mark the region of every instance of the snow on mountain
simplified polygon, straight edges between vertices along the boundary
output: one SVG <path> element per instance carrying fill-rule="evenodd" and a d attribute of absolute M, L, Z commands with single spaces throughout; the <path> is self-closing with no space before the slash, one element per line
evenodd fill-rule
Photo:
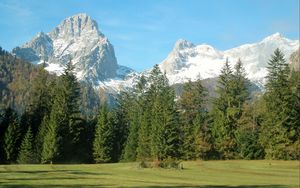
<path fill-rule="evenodd" d="M 126 88 L 132 87 L 141 74 L 149 75 L 149 70 L 139 74 L 130 68 L 124 66 L 118 65 L 113 46 L 104 34 L 100 32 L 97 23 L 90 17 L 83 13 L 69 17 L 62 21 L 55 29 L 48 33 L 40 32 L 31 40 L 20 47 L 13 48 L 13 53 L 17 56 L 36 64 L 45 62 L 47 71 L 60 75 L 63 71 L 66 64 L 71 59 L 74 66 L 77 78 L 82 81 L 88 81 L 93 84 L 95 88 L 104 89 L 110 92 L 115 93 Z M 177 41 L 173 49 L 167 57 L 160 65 L 161 70 L 166 72 L 168 78 L 171 84 L 179 83 L 183 83 L 189 80 L 194 80 L 198 78 L 214 78 L 218 76 L 223 65 L 227 57 L 232 67 L 240 57 L 250 80 L 257 83 L 262 86 L 267 72 L 266 66 L 271 55 L 276 48 L 280 49 L 285 53 L 287 61 L 291 54 L 299 48 L 299 40 L 292 40 L 285 38 L 280 33 L 275 33 L 259 42 L 251 44 L 247 44 L 234 48 L 225 51 L 221 51 L 207 44 L 195 45 L 188 41 L 181 39 Z"/>
<path fill-rule="evenodd" d="M 34 38 L 20 47 L 13 49 L 13 53 L 20 57 L 33 63 L 40 63 L 45 62 L 47 66 L 45 69 L 52 73 L 61 74 L 67 62 L 71 60 L 75 68 L 76 75 L 79 80 L 88 81 L 95 85 L 99 85 L 100 82 L 109 79 L 118 78 L 125 78 L 127 73 L 128 74 L 134 71 L 132 69 L 118 65 L 113 46 L 111 44 L 105 35 L 101 33 L 96 22 L 89 16 L 83 13 L 82 13 L 69 17 L 64 20 L 52 31 L 46 34 L 42 32 L 38 33 Z"/>
<path fill-rule="evenodd" d="M 288 60 L 290 55 L 299 48 L 299 40 L 292 40 L 285 38 L 280 33 L 276 33 L 270 36 L 257 43 L 247 44 L 224 51 L 220 51 L 206 44 L 196 45 L 181 39 L 176 42 L 174 48 L 165 60 L 160 65 L 161 70 L 166 72 L 171 84 L 182 83 L 191 80 L 196 80 L 199 76 L 203 79 L 217 77 L 220 73 L 220 71 L 227 58 L 232 66 L 238 61 L 239 57 L 244 65 L 248 78 L 261 86 L 264 84 L 264 78 L 267 74 L 267 70 L 266 68 L 271 55 L 277 47 L 286 55 L 286 60 Z"/>

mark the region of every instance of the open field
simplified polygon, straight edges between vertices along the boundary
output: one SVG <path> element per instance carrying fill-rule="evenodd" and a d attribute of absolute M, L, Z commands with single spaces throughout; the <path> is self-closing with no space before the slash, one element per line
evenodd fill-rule
<path fill-rule="evenodd" d="M 192 162 L 183 162 L 184 170 L 156 169 L 139 169 L 137 163 L 127 163 L 91 165 L 0 165 L 0 187 L 27 187 L 31 188 L 40 187 L 85 187 L 89 188 L 94 187 L 187 187 L 202 187 L 206 188 L 219 187 L 240 187 L 244 188 L 259 187 L 269 188 L 273 187 L 277 188 L 282 187 L 299 187 L 299 161 L 196 161 Z"/>

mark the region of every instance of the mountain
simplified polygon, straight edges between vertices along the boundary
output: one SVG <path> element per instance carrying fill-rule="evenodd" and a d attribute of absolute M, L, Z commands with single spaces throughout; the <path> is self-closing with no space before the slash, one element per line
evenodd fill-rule
<path fill-rule="evenodd" d="M 86 14 L 82 13 L 67 18 L 60 23 L 55 29 L 48 33 L 39 32 L 33 39 L 21 46 L 12 50 L 16 56 L 36 64 L 45 62 L 47 66 L 45 69 L 52 73 L 61 74 L 67 62 L 71 60 L 75 67 L 77 78 L 82 81 L 86 81 L 92 84 L 94 88 L 110 93 L 115 93 L 126 88 L 131 87 L 141 74 L 148 75 L 149 69 L 141 73 L 137 73 L 132 69 L 119 65 L 115 56 L 114 49 L 112 45 L 104 34 L 100 32 L 96 21 Z M 243 45 L 238 47 L 223 51 L 217 49 L 209 45 L 205 44 L 196 45 L 183 39 L 178 40 L 173 49 L 164 61 L 159 64 L 162 71 L 166 73 L 171 84 L 183 83 L 189 80 L 196 80 L 199 76 L 203 79 L 208 79 L 217 77 L 226 59 L 228 59 L 232 67 L 240 57 L 244 65 L 248 78 L 262 88 L 264 84 L 264 78 L 267 73 L 267 64 L 270 57 L 276 48 L 282 49 L 288 61 L 291 54 L 299 48 L 299 40 L 291 40 L 286 38 L 279 33 L 275 33 L 256 43 Z"/>
<path fill-rule="evenodd" d="M 259 90 L 263 89 L 265 81 L 265 77 L 267 74 L 267 65 L 270 58 L 276 48 L 281 49 L 285 55 L 286 60 L 290 63 L 293 64 L 290 57 L 293 52 L 297 56 L 296 50 L 299 49 L 299 40 L 290 40 L 278 33 L 275 34 L 271 35 L 256 43 L 242 45 L 238 47 L 223 51 L 218 50 L 211 46 L 206 44 L 196 45 L 184 39 L 179 39 L 175 44 L 173 49 L 169 54 L 166 59 L 162 61 L 159 65 L 162 71 L 165 72 L 171 84 L 175 86 L 175 88 L 180 88 L 181 85 L 189 80 L 195 80 L 199 78 L 203 79 L 207 89 L 212 92 L 216 85 L 216 81 L 221 69 L 227 58 L 232 66 L 232 68 L 239 58 L 242 60 L 248 77 L 253 84 L 251 88 L 252 92 L 259 92 Z M 145 70 L 144 72 L 128 74 L 124 79 L 109 79 L 101 82 L 100 87 L 111 93 L 115 93 L 126 88 L 131 88 L 141 75 L 147 76 L 151 70 Z M 211 93 L 213 97 L 215 93 Z"/>
<path fill-rule="evenodd" d="M 67 18 L 60 23 L 55 29 L 48 33 L 40 32 L 31 40 L 20 47 L 14 48 L 12 52 L 17 56 L 33 63 L 37 64 L 45 62 L 47 66 L 45 69 L 52 73 L 61 74 L 67 62 L 71 60 L 75 68 L 76 75 L 79 80 L 87 81 L 91 83 L 95 86 L 99 85 L 103 81 L 107 79 L 118 78 L 123 79 L 128 74 L 134 72 L 132 69 L 118 65 L 113 46 L 109 41 L 105 35 L 101 33 L 95 20 L 94 20 L 89 16 L 83 13 L 81 13 Z"/>
<path fill-rule="evenodd" d="M 239 58 L 240 58 L 244 65 L 248 78 L 253 82 L 261 86 L 264 84 L 264 78 L 267 74 L 267 65 L 271 55 L 277 47 L 286 55 L 286 60 L 289 60 L 290 55 L 298 49 L 299 49 L 299 40 L 291 40 L 284 37 L 280 33 L 276 33 L 265 38 L 261 41 L 253 44 L 247 44 L 234 48 L 225 51 L 221 51 L 207 44 L 195 45 L 185 40 L 181 39 L 177 41 L 173 49 L 168 56 L 160 65 L 161 70 L 166 72 L 171 84 L 180 83 L 184 83 L 190 79 L 195 80 L 200 76 L 202 79 L 213 78 L 218 76 L 223 65 L 227 58 L 232 66 L 232 68 Z"/>

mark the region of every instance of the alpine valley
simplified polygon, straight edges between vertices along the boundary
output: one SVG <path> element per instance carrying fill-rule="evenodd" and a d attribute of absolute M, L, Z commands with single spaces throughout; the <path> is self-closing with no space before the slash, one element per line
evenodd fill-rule
<path fill-rule="evenodd" d="M 0 25 L 3 29 L 0 41 L 5 38 L 4 45 L 12 49 L 9 53 L 0 46 L 0 161 L 1 187 L 193 187 L 298 187 L 297 160 L 300 160 L 300 58 L 298 31 L 292 31 L 298 23 L 293 11 L 297 2 L 285 7 L 285 2 L 272 4 L 248 2 L 220 3 L 216 1 L 209 6 L 209 2 L 159 1 L 114 3 L 84 1 L 72 8 L 69 3 L 32 3 L 32 8 L 28 9 L 36 19 L 25 19 L 24 7 L 14 8 L 0 2 L 0 15 L 16 15 L 19 20 L 1 19 Z M 261 36 L 270 30 L 286 32 L 293 40 L 276 33 L 251 43 L 224 50 L 220 50 L 208 44 L 194 44 L 178 36 L 184 36 L 196 41 L 200 37 L 205 41 L 214 39 L 214 46 L 230 45 L 240 38 Z M 103 20 L 106 27 L 101 28 L 93 18 L 82 12 L 62 20 L 56 20 L 67 13 L 79 10 L 85 10 Z M 31 31 L 41 24 L 54 24 L 45 32 L 40 32 L 27 42 L 19 42 Z M 150 67 L 138 72 L 129 67 L 135 63 Z M 215 39 L 235 31 L 234 38 Z M 165 44 L 172 48 L 171 39 L 176 43 L 167 55 Z M 280 19 L 283 23 L 275 27 L 272 22 Z M 118 59 L 117 54 L 125 54 L 124 59 Z M 15 25 L 18 29 L 16 33 L 11 28 Z M 160 55 L 161 60 L 150 60 Z M 290 24 L 294 27 L 279 29 Z M 116 42 L 119 46 L 113 46 L 110 41 Z M 260 176 L 253 180 L 253 173 Z M 42 9 L 41 5 L 47 6 L 47 10 Z M 54 177 L 45 177 L 48 173 Z M 190 177 L 196 174 L 198 179 Z M 268 4 L 268 11 L 263 10 Z"/>
<path fill-rule="evenodd" d="M 41 32 L 20 47 L 13 48 L 12 53 L 21 58 L 34 64 L 46 63 L 45 69 L 51 73 L 59 75 L 62 73 L 67 62 L 71 60 L 75 68 L 77 78 L 81 81 L 90 83 L 97 91 L 103 91 L 107 94 L 114 94 L 133 85 L 136 80 L 142 75 L 147 75 L 149 70 L 139 73 L 130 68 L 118 64 L 113 45 L 109 41 L 107 37 L 99 30 L 97 22 L 85 13 L 81 13 L 64 19 L 55 29 L 48 33 Z M 175 44 L 173 49 L 166 58 L 159 65 L 160 69 L 165 72 L 171 85 L 184 83 L 189 80 L 193 81 L 199 78 L 206 80 L 214 80 L 220 73 L 221 68 L 227 59 L 232 67 L 240 58 L 244 66 L 248 77 L 258 88 L 263 89 L 264 79 L 267 73 L 267 69 L 268 59 L 277 47 L 284 53 L 288 61 L 291 54 L 299 48 L 299 40 L 291 40 L 286 38 L 279 33 L 276 33 L 256 43 L 250 44 L 245 44 L 225 51 L 221 51 L 207 44 L 196 45 L 183 39 L 179 39 Z M 215 85 L 214 81 L 208 81 L 206 82 Z"/>

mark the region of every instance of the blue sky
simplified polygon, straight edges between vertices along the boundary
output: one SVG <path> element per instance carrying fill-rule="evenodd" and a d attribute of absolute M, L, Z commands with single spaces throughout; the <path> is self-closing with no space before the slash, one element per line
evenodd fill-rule
<path fill-rule="evenodd" d="M 65 18 L 81 12 L 85 12 L 98 22 L 99 27 L 102 33 L 106 35 L 114 46 L 117 58 L 119 64 L 126 65 L 140 71 L 153 66 L 154 64 L 159 63 L 165 58 L 172 49 L 177 39 L 181 38 L 186 39 L 196 44 L 206 43 L 211 45 L 220 50 L 225 50 L 246 43 L 250 43 L 259 41 L 265 37 L 276 32 L 282 33 L 285 37 L 293 39 L 299 39 L 299 0 L 58 0 L 51 0 L 47 1 L 39 0 L 0 0 L 0 46 L 8 50 L 29 40 L 39 31 L 49 32 Z"/>

